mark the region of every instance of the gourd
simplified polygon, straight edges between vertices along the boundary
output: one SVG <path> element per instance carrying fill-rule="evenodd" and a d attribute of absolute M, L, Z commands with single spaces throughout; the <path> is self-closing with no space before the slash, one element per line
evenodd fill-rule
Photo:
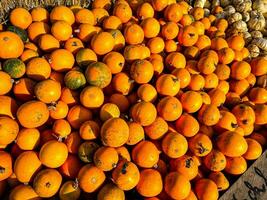
<path fill-rule="evenodd" d="M 224 7 L 225 7 L 231 4 L 233 2 L 230 0 L 221 0 L 220 3 L 221 6 Z"/>
<path fill-rule="evenodd" d="M 243 14 L 242 12 L 242 20 L 246 22 L 248 22 L 250 19 L 250 14 L 248 12 L 244 12 Z"/>
<path fill-rule="evenodd" d="M 256 38 L 254 39 L 253 39 L 251 43 L 254 44 L 261 49 L 265 51 L 267 51 L 267 39 L 265 38 Z"/>
<path fill-rule="evenodd" d="M 247 47 L 248 51 L 249 49 L 250 55 L 252 58 L 259 56 L 260 52 L 260 51 L 259 47 L 255 44 L 249 44 Z"/>
<path fill-rule="evenodd" d="M 196 0 L 194 4 L 194 7 L 197 7 L 204 8 L 205 3 L 210 1 L 202 0 Z"/>
<path fill-rule="evenodd" d="M 254 31 L 253 31 L 250 33 L 252 38 L 262 38 L 263 36 L 263 35 L 260 31 L 256 30 Z"/>
<path fill-rule="evenodd" d="M 243 12 L 249 12 L 247 11 L 251 10 L 252 4 L 251 0 L 235 0 L 234 2 L 233 0 L 233 5 L 234 5 L 237 11 L 242 13 Z"/>
<path fill-rule="evenodd" d="M 236 11 L 235 7 L 232 5 L 228 5 L 228 6 L 224 8 L 224 12 L 226 12 L 226 16 L 230 16 L 230 15 L 235 13 Z"/>
<path fill-rule="evenodd" d="M 250 29 L 257 30 L 261 30 L 265 27 L 266 21 L 265 23 L 265 19 L 263 15 L 263 14 L 257 11 L 251 11 L 250 15 L 251 17 L 249 21 L 248 22 L 248 26 Z"/>
<path fill-rule="evenodd" d="M 228 23 L 231 24 L 232 24 L 238 21 L 242 20 L 242 14 L 238 13 L 240 12 L 236 12 L 232 14 L 231 14 L 228 19 Z"/>
<path fill-rule="evenodd" d="M 257 11 L 262 13 L 263 14 L 267 13 L 267 1 L 265 0 L 254 0 L 253 3 L 252 8 L 254 9 L 252 10 L 257 10 Z"/>

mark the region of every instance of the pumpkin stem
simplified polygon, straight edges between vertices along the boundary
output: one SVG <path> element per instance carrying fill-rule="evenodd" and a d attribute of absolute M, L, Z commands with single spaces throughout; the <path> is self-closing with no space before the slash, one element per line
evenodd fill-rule
<path fill-rule="evenodd" d="M 80 29 L 76 29 L 75 28 L 74 33 L 80 33 Z"/>
<path fill-rule="evenodd" d="M 126 162 L 125 162 L 122 167 L 121 173 L 124 174 L 128 173 L 127 172 L 126 168 L 128 167 L 128 163 Z"/>
<path fill-rule="evenodd" d="M 189 33 L 190 38 L 191 37 L 194 37 L 196 35 L 193 33 Z"/>
<path fill-rule="evenodd" d="M 267 84 L 267 79 L 265 77 L 263 84 L 263 88 L 266 88 Z"/>
<path fill-rule="evenodd" d="M 199 148 L 198 149 L 199 153 L 202 154 L 206 151 L 207 151 L 209 150 L 205 148 L 202 144 L 203 143 L 198 143 Z"/>
<path fill-rule="evenodd" d="M 177 78 L 172 78 L 173 82 L 178 82 L 179 80 L 179 78 L 175 77 Z"/>
<path fill-rule="evenodd" d="M 48 181 L 45 185 L 45 187 L 50 188 L 51 187 L 51 183 L 49 182 Z"/>
<path fill-rule="evenodd" d="M 248 120 L 247 119 L 243 119 L 245 120 L 242 120 L 242 123 L 246 125 L 248 124 Z"/>
<path fill-rule="evenodd" d="M 73 187 L 75 190 L 78 189 L 79 185 L 78 178 L 77 179 L 76 177 L 74 182 Z"/>
<path fill-rule="evenodd" d="M 129 79 L 128 81 L 129 83 L 133 83 L 136 82 L 132 79 Z"/>
<path fill-rule="evenodd" d="M 238 126 L 238 124 L 232 122 L 231 125 L 232 128 L 237 128 Z"/>
<path fill-rule="evenodd" d="M 0 167 L 0 174 L 6 173 L 5 172 L 5 168 L 1 166 Z"/>
<path fill-rule="evenodd" d="M 115 163 L 113 163 L 112 166 L 114 168 L 118 165 Z"/>
<path fill-rule="evenodd" d="M 191 163 L 193 160 L 194 159 L 190 158 L 186 160 L 185 163 L 186 168 L 190 168 L 191 167 Z"/>

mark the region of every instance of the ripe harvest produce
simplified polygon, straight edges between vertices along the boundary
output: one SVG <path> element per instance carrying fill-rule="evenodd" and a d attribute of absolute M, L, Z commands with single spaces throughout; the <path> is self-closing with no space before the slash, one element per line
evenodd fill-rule
<path fill-rule="evenodd" d="M 225 35 L 229 23 L 224 19 L 214 17 L 222 8 L 213 9 L 206 17 L 202 7 L 192 7 L 184 1 L 166 0 L 116 0 L 94 0 L 88 7 L 55 5 L 50 8 L 40 6 L 27 9 L 17 6 L 8 15 L 8 21 L 0 25 L 0 199 L 21 200 L 54 198 L 64 200 L 92 199 L 97 200 L 123 200 L 127 199 L 162 200 L 217 200 L 222 192 L 227 189 L 235 178 L 245 172 L 250 163 L 260 157 L 266 146 L 267 134 L 267 59 L 263 57 L 251 57 L 242 34 Z"/>

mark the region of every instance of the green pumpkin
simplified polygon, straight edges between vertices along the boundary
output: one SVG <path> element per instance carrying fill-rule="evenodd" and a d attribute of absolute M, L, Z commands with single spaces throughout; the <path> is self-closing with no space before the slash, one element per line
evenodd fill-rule
<path fill-rule="evenodd" d="M 26 70 L 25 64 L 21 60 L 16 58 L 11 58 L 13 59 L 9 59 L 4 62 L 3 67 L 3 71 L 4 71 L 9 74 L 12 78 L 19 78 L 23 76 L 25 74 Z"/>
<path fill-rule="evenodd" d="M 28 39 L 27 32 L 19 27 L 13 26 L 9 26 L 8 25 L 7 30 L 15 33 L 21 38 L 23 42 L 26 42 Z"/>
<path fill-rule="evenodd" d="M 89 141 L 82 143 L 79 147 L 78 153 L 80 160 L 86 163 L 90 163 L 93 162 L 93 159 L 95 151 L 99 148 L 99 145 L 97 143 Z"/>
<path fill-rule="evenodd" d="M 79 50 L 76 54 L 76 61 L 78 65 L 82 68 L 86 68 L 90 63 L 97 61 L 97 56 L 93 51 L 93 50 L 87 48 L 83 48 Z"/>
<path fill-rule="evenodd" d="M 86 84 L 86 80 L 84 74 L 81 72 L 76 70 L 72 70 L 70 71 L 65 75 L 64 80 L 65 84 L 69 89 L 74 90 L 78 89 L 82 87 Z"/>
<path fill-rule="evenodd" d="M 89 84 L 93 86 L 97 86 L 98 87 L 103 88 L 109 85 L 111 81 L 112 76 L 111 71 L 107 65 L 101 62 L 95 62 L 90 64 L 89 65 L 85 72 L 86 79 Z"/>

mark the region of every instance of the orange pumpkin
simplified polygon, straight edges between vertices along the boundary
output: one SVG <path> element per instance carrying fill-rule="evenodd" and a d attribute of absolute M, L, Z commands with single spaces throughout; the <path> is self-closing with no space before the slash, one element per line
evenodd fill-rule
<path fill-rule="evenodd" d="M 171 158 L 177 158 L 182 156 L 187 152 L 188 148 L 188 143 L 185 137 L 182 135 L 178 133 L 174 132 L 168 132 L 164 137 L 162 141 L 162 149 L 165 154 Z"/>
<path fill-rule="evenodd" d="M 123 160 L 118 163 L 117 167 L 113 170 L 112 174 L 113 182 L 121 189 L 125 191 L 127 191 L 133 189 L 138 183 L 140 179 L 140 175 L 139 170 L 136 165 L 132 162 L 125 160 Z"/>
<path fill-rule="evenodd" d="M 247 151 L 248 147 L 248 145 L 246 141 L 242 136 L 235 132 L 229 131 L 227 131 L 219 135 L 216 141 L 217 146 L 220 151 L 225 155 L 231 157 L 235 157 L 243 155 Z"/>
<path fill-rule="evenodd" d="M 24 48 L 23 43 L 20 37 L 16 34 L 12 32 L 6 31 L 2 32 L 0 32 L 0 46 L 2 47 L 0 50 L 0 57 L 1 59 L 18 58 L 23 52 Z"/>
<path fill-rule="evenodd" d="M 61 174 L 65 177 L 73 179 L 74 178 L 76 178 L 82 166 L 82 164 L 80 160 L 76 155 L 70 154 L 69 153 L 67 160 L 60 166 L 59 170 Z"/>
<path fill-rule="evenodd" d="M 68 24 L 72 25 L 75 21 L 75 17 L 73 13 L 70 8 L 69 8 L 65 6 L 58 6 L 54 7 L 50 13 L 50 20 L 52 23 L 58 21 L 62 20 L 67 22 Z"/>
<path fill-rule="evenodd" d="M 16 140 L 16 144 L 18 145 L 20 149 L 25 150 L 31 150 L 35 149 L 38 145 L 40 140 L 40 131 L 39 133 L 38 129 L 21 129 L 18 134 Z"/>
<path fill-rule="evenodd" d="M 57 168 L 61 166 L 66 160 L 68 156 L 68 151 L 67 147 L 64 143 L 54 140 L 52 140 L 45 143 L 40 150 L 39 154 L 39 158 L 43 165 L 44 165 L 50 168 Z M 57 151 L 55 153 L 55 149 L 56 147 Z M 56 155 L 58 156 L 55 156 Z"/>
<path fill-rule="evenodd" d="M 203 179 L 205 178 L 198 180 L 195 185 L 195 190 L 197 198 L 201 200 L 214 200 L 218 199 L 219 195 L 217 188 L 217 185 L 213 181 L 209 179 Z"/>
<path fill-rule="evenodd" d="M 134 146 L 133 150 L 132 151 L 132 158 L 135 163 L 139 166 L 145 168 L 150 168 L 154 166 L 158 162 L 159 158 L 159 152 L 157 148 L 152 142 L 148 141 L 141 141 L 141 142 Z"/>
<path fill-rule="evenodd" d="M 20 124 L 26 128 L 35 128 L 45 124 L 49 117 L 49 111 L 47 107 L 43 102 L 39 101 L 28 101 L 20 106 L 17 112 L 17 117 Z"/>
<path fill-rule="evenodd" d="M 11 176 L 12 172 L 13 172 L 12 167 L 12 159 L 10 154 L 6 152 L 1 150 L 0 153 L 0 164 L 1 168 L 0 173 L 0 181 L 2 181 L 6 179 L 10 176 Z"/>
<path fill-rule="evenodd" d="M 127 124 L 123 119 L 119 118 L 112 118 L 106 121 L 105 121 L 101 128 L 101 133 L 100 131 L 102 143 L 107 146 L 113 147 L 117 147 L 121 146 L 127 142 L 129 135 L 129 128 Z"/>
<path fill-rule="evenodd" d="M 164 120 L 169 121 L 174 121 L 178 119 L 181 116 L 182 112 L 182 105 L 180 101 L 175 97 L 168 96 L 163 98 L 158 102 L 157 106 L 157 110 L 160 117 L 161 116 Z"/>
<path fill-rule="evenodd" d="M 225 170 L 228 173 L 234 175 L 238 175 L 242 174 L 246 171 L 247 167 L 247 163 L 245 159 L 241 156 L 239 157 L 227 157 L 227 164 Z"/>
<path fill-rule="evenodd" d="M 189 194 L 191 189 L 191 185 L 188 179 L 183 175 L 177 172 L 171 172 L 165 176 L 164 184 L 164 188 L 166 192 L 171 198 L 176 199 L 185 199 Z"/>
<path fill-rule="evenodd" d="M 38 155 L 36 152 L 32 151 L 27 151 L 25 152 L 24 152 L 18 156 L 14 164 L 14 172 L 18 180 L 23 183 L 27 183 L 33 180 L 34 177 L 38 171 L 41 167 L 41 162 L 38 157 Z M 30 167 L 29 168 L 28 163 L 30 163 Z"/>
<path fill-rule="evenodd" d="M 91 46 L 95 53 L 99 55 L 103 55 L 111 51 L 112 51 L 113 48 L 115 44 L 115 41 L 112 35 L 108 32 L 101 32 L 99 33 L 94 35 L 91 41 Z M 105 43 L 102 42 L 105 41 Z"/>
<path fill-rule="evenodd" d="M 12 10 L 10 14 L 9 19 L 12 25 L 16 26 L 23 29 L 27 29 L 28 27 L 32 22 L 32 17 L 30 13 L 24 8 L 16 8 Z"/>
<path fill-rule="evenodd" d="M 62 177 L 60 173 L 57 170 L 53 169 L 42 169 L 35 177 L 33 183 L 33 188 L 34 190 L 38 195 L 39 196 L 43 198 L 46 198 L 54 196 L 59 190 L 62 182 Z"/>
<path fill-rule="evenodd" d="M 175 126 L 176 124 L 176 130 L 180 133 L 187 137 L 191 137 L 197 134 L 199 130 L 199 124 L 197 120 L 191 115 L 186 113 L 185 113 L 180 116 L 180 118 L 176 121 Z"/>
<path fill-rule="evenodd" d="M 162 179 L 160 174 L 157 170 L 151 169 L 145 169 L 140 172 L 140 179 L 136 187 L 137 192 L 143 196 L 146 197 L 151 197 L 156 196 L 162 191 L 163 187 Z"/>
<path fill-rule="evenodd" d="M 94 164 L 100 169 L 104 171 L 110 171 L 114 168 L 115 168 L 119 160 L 119 157 L 117 151 L 114 149 L 116 148 L 108 147 L 100 147 L 99 150 L 98 148 L 94 154 Z"/>
<path fill-rule="evenodd" d="M 197 134 L 188 140 L 188 145 L 190 150 L 194 155 L 202 157 L 205 156 L 211 152 L 213 146 L 211 141 L 209 137 L 207 135 L 200 133 Z"/>

